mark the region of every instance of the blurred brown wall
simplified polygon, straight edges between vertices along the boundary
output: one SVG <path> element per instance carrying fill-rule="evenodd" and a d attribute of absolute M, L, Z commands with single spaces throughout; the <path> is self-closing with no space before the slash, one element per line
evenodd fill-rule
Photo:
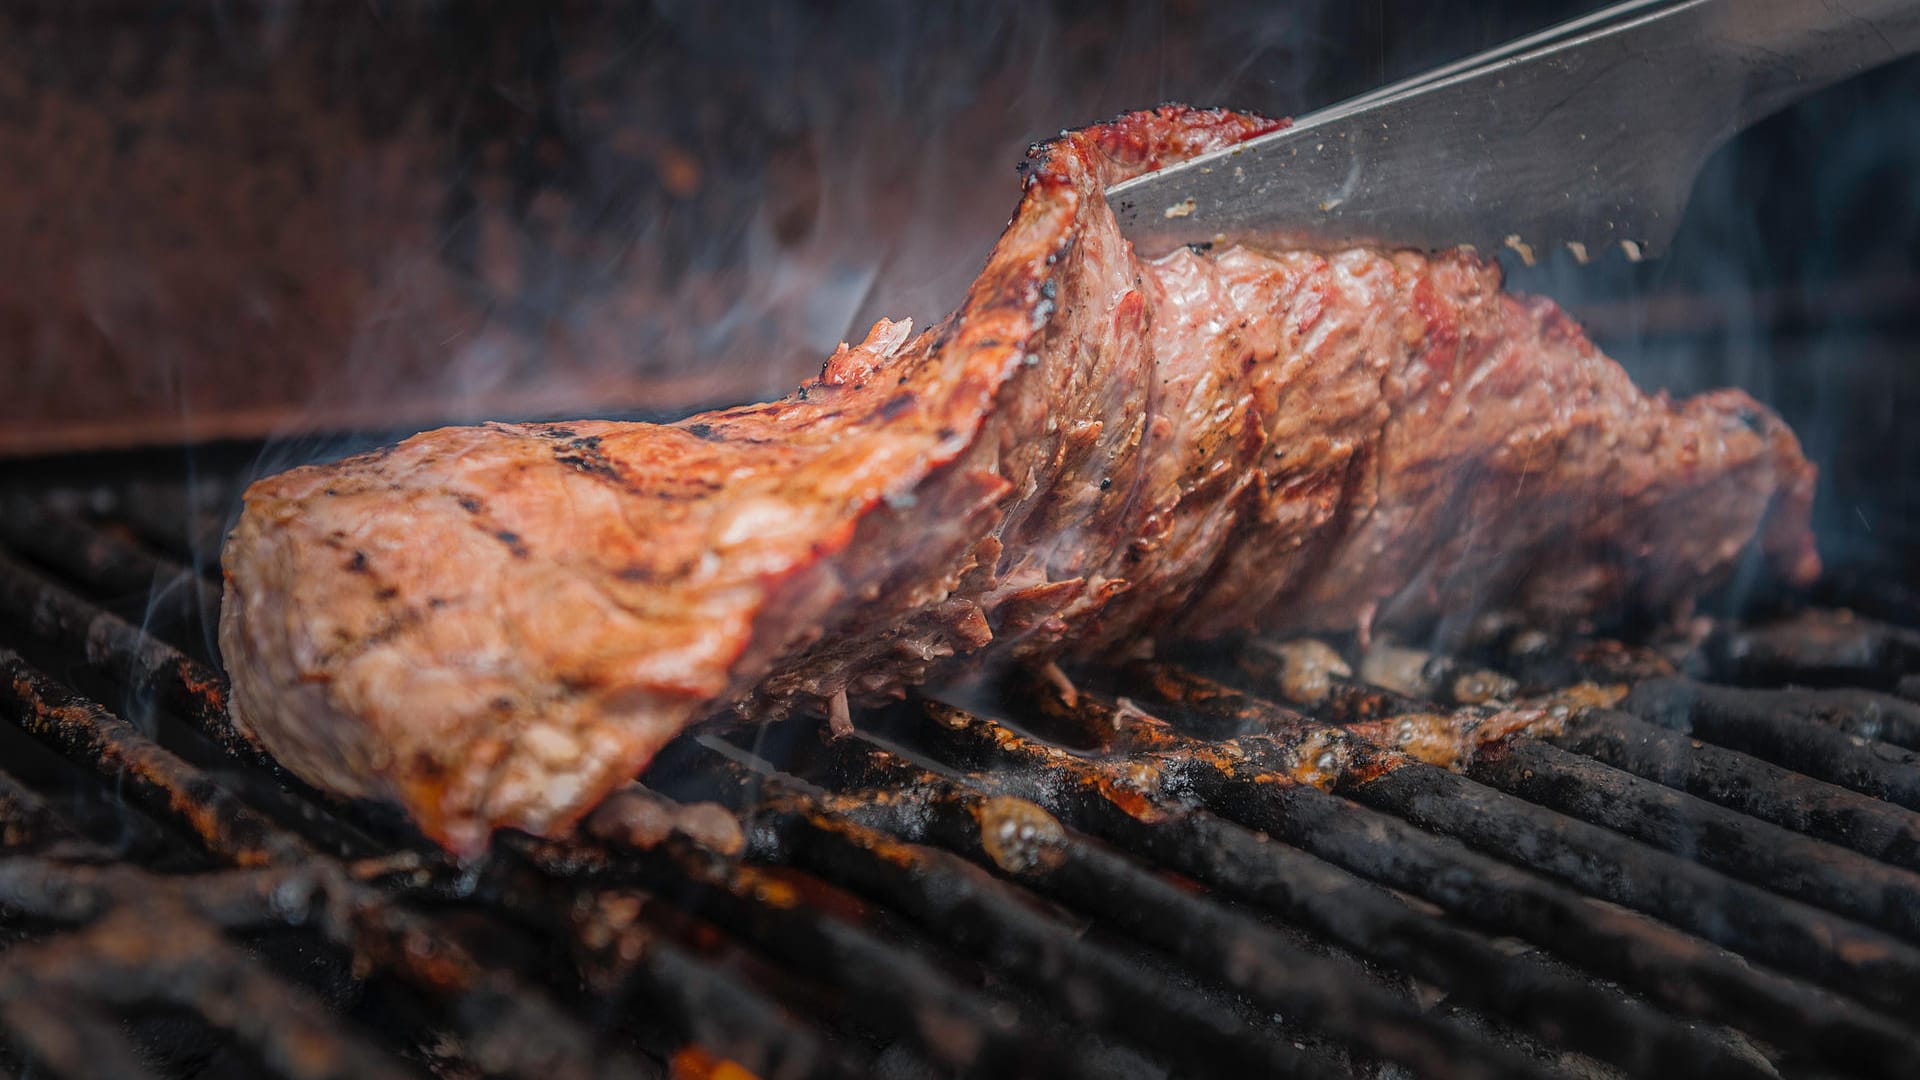
<path fill-rule="evenodd" d="M 1163 98 L 1166 87 L 1232 82 L 1220 50 L 1243 62 L 1300 44 L 1303 8 L 1270 7 L 1245 28 L 1201 17 L 1197 6 L 894 5 L 225 3 L 12 5 L 0 21 L 0 454 L 319 429 L 384 428 L 487 416 L 669 411 L 780 392 L 808 374 L 856 320 L 883 313 L 933 318 L 956 300 L 1018 196 L 1013 167 L 1030 138 Z"/>

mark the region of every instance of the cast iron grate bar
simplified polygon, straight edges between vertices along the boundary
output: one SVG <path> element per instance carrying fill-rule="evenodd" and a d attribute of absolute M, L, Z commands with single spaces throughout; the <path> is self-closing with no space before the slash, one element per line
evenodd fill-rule
<path fill-rule="evenodd" d="M 113 626 L 113 617 L 92 609 L 76 598 L 55 592 L 55 604 L 42 607 L 59 617 L 41 620 L 44 624 L 71 628 Z M 182 693 L 179 686 L 168 687 L 163 685 L 158 688 L 161 692 L 171 691 L 175 701 L 205 701 L 195 692 Z M 666 985 L 683 987 L 698 985 L 700 980 L 684 973 L 678 977 L 658 980 Z M 187 679 L 193 679 L 195 672 L 190 662 L 173 664 L 172 671 Z M 114 648 L 96 649 L 93 656 L 105 663 L 116 663 Z M 101 709 L 90 718 L 114 726 L 115 721 Z M 704 1015 L 705 1010 L 689 1009 L 684 1011 L 693 1016 Z M 117 640 L 125 642 L 127 638 L 122 634 Z M 160 666 L 149 665 L 148 671 Z M 83 761 L 87 755 L 79 754 Z"/>
<path fill-rule="evenodd" d="M 1634 685 L 1627 702 L 1657 716 L 1666 726 L 1653 725 L 1623 713 L 1590 707 L 1565 722 L 1564 730 L 1535 732 L 1549 742 L 1782 827 L 1912 869 L 1920 869 L 1914 838 L 1920 837 L 1920 818 L 1897 804 L 1813 778 L 1758 758 L 1683 735 L 1702 704 L 1720 713 L 1767 714 L 1836 729 L 1850 735 L 1855 761 L 1898 752 L 1872 742 L 1877 739 L 1909 750 L 1920 746 L 1920 704 L 1872 691 L 1791 688 L 1760 691 L 1706 685 L 1673 677 L 1673 664 L 1655 652 L 1604 642 L 1577 643 L 1570 649 L 1556 649 L 1544 642 L 1494 658 L 1495 665 L 1537 690 L 1551 690 L 1583 680 Z M 1403 714 L 1431 714 L 1438 707 L 1334 675 L 1322 675 L 1325 685 L 1307 706 L 1314 717 L 1349 726 Z M 1290 686 L 1283 658 L 1297 650 L 1298 643 L 1257 643 L 1238 655 L 1239 674 L 1284 693 Z M 1844 624 L 1876 639 L 1904 631 L 1850 618 Z M 1775 642 L 1778 667 L 1796 660 L 1785 638 Z M 1810 664 L 1826 654 L 1826 645 L 1816 640 Z M 1430 658 L 1425 666 L 1449 670 L 1450 662 Z"/>
<path fill-rule="evenodd" d="M 94 641 L 104 639 L 110 644 L 93 649 L 89 656 L 107 667 L 159 673 L 148 688 L 174 702 L 186 702 L 195 707 L 196 718 L 210 715 L 217 721 L 224 721 L 207 706 L 218 699 L 217 694 L 203 694 L 196 684 L 200 674 L 191 660 L 164 655 L 164 648 L 135 641 L 131 628 L 122 626 L 116 618 L 61 590 L 49 588 L 40 593 L 52 601 L 42 605 L 41 625 L 74 635 L 79 628 L 90 628 Z M 137 647 L 148 656 L 159 655 L 169 662 L 123 668 L 121 654 L 127 647 Z M 125 725 L 97 708 L 90 717 L 124 734 Z M 655 990 L 697 984 L 697 979 L 659 979 Z M 198 818 L 195 823 L 203 830 L 220 828 L 225 819 L 216 816 Z M 32 581 L 25 570 L 15 574 L 16 581 Z M 75 755 L 79 760 L 88 760 L 83 751 Z M 701 1010 L 687 1009 L 689 1015 L 698 1015 Z"/>
<path fill-rule="evenodd" d="M 1650 857 L 1652 850 L 1585 823 L 1524 808 L 1531 806 L 1436 768 L 1405 768 L 1341 790 L 1364 803 L 1573 884 L 1593 894 L 1653 916 L 1747 955 L 1897 1014 L 1920 993 L 1920 952 L 1886 935 L 1731 880 L 1683 859 Z"/>
<path fill-rule="evenodd" d="M 353 1077 L 392 1080 L 408 1075 L 372 1046 L 344 1032 L 323 1005 L 271 975 L 202 921 L 145 901 L 130 900 L 109 909 L 77 933 L 36 944 L 15 946 L 0 957 L 0 1002 L 40 1001 L 43 993 L 83 1002 L 76 1015 L 88 1019 L 96 1006 L 143 1007 L 170 1005 L 189 1009 L 250 1047 L 275 1075 L 312 1080 L 348 1080 Z M 16 1027 L 14 1034 L 32 1039 L 35 1033 Z M 38 1050 L 61 1052 L 56 1042 Z"/>
<path fill-rule="evenodd" d="M 77 639 L 86 634 L 97 644 L 88 654 L 91 661 L 109 669 L 153 673 L 146 689 L 175 703 L 184 703 L 191 709 L 196 720 L 206 719 L 221 725 L 225 719 L 211 707 L 219 701 L 217 685 L 207 688 L 201 680 L 202 673 L 190 659 L 166 654 L 166 647 L 140 639 L 135 630 L 77 597 L 49 585 L 37 592 L 45 601 L 40 606 L 37 625 Z M 13 578 L 16 592 L 24 593 L 30 586 L 39 584 L 26 570 L 17 568 Z M 162 662 L 127 665 L 122 653 L 133 649 L 148 657 L 158 657 Z M 699 982 L 695 979 L 660 979 L 656 991 Z M 699 1015 L 700 1009 L 686 1009 L 688 1015 Z M 93 718 L 112 721 L 110 715 Z M 76 756 L 85 761 L 85 753 Z"/>
<path fill-rule="evenodd" d="M 153 548 L 178 561 L 198 567 L 210 578 L 219 579 L 217 562 L 199 557 L 219 550 L 220 541 L 248 477 L 207 475 L 188 481 L 134 479 L 87 489 L 83 492 L 55 492 L 65 498 L 40 497 L 41 513 L 64 511 L 123 524 Z"/>
<path fill-rule="evenodd" d="M 1765 761 L 1688 738 L 1684 734 L 1611 711 L 1596 711 L 1570 721 L 1565 731 L 1547 740 L 1597 761 L 1802 834 L 1837 844 L 1905 869 L 1920 871 L 1920 815 L 1867 795 L 1810 778 Z"/>
<path fill-rule="evenodd" d="M 1335 767 L 1335 789 L 1343 795 L 1512 862 L 1570 882 L 1591 895 L 1612 901 L 1896 1013 L 1920 997 L 1920 949 L 1851 921 L 1729 878 L 1708 868 L 1484 786 L 1461 775 L 1334 732 L 1326 732 L 1318 753 L 1334 761 L 1354 760 L 1362 767 Z M 1155 666 L 1125 683 L 1152 704 L 1177 711 L 1193 700 L 1209 711 L 1261 717 L 1262 726 L 1277 731 L 1312 729 L 1299 716 L 1196 676 Z M 1262 763 L 1275 772 L 1287 768 L 1286 759 L 1269 753 Z M 1388 720 L 1383 727 L 1398 731 L 1400 725 Z M 1462 765 L 1480 755 L 1462 754 Z"/>
<path fill-rule="evenodd" d="M 912 1042 L 928 1059 L 946 1068 L 965 1069 L 984 1075 L 1011 1075 L 1022 1071 L 1089 1078 L 1111 1076 L 1097 1049 L 1064 1028 L 1019 1024 L 1020 1007 L 1012 1001 L 971 990 L 900 936 L 887 940 L 804 899 L 794 881 L 706 849 L 678 833 L 649 850 L 618 850 L 598 843 L 526 843 L 527 857 L 547 873 L 594 884 L 641 884 L 712 921 L 741 940 L 797 970 L 831 973 L 857 1001 L 859 1014 L 892 1037 Z"/>
<path fill-rule="evenodd" d="M 1677 1025 L 1491 947 L 1483 940 L 1416 913 L 1384 891 L 1241 829 L 1199 837 L 1190 831 L 1172 844 L 1150 840 L 1154 825 L 1193 818 L 1162 813 L 1118 818 L 1141 827 L 1123 848 L 1154 858 L 1216 887 L 1276 906 L 1305 909 L 1304 927 L 1353 950 L 1374 953 L 1476 1005 L 1486 1005 L 1534 1033 L 1631 1069 L 1678 1068 L 1698 1076 L 1751 1076 L 1760 1072 L 1749 1058 L 1741 1058 Z M 950 777 L 913 763 L 889 746 L 863 736 L 850 741 L 839 771 L 849 814 L 874 819 L 894 833 L 932 839 L 1064 903 L 1103 908 L 1109 920 L 1132 922 L 1131 931 L 1174 951 L 1189 949 L 1191 935 L 1244 966 L 1258 956 L 1277 970 L 1288 970 L 1312 985 L 1323 985 L 1339 968 L 1290 956 L 1262 928 L 1239 917 L 1201 936 L 1189 931 L 1219 917 L 1205 901 L 1143 873 L 1128 861 L 1060 826 L 1046 810 L 998 782 L 1005 770 Z M 1405 1018 L 1373 1002 L 1326 1000 L 1313 1004 L 1336 1012 L 1360 1047 L 1392 1045 Z M 1269 890 L 1253 886 L 1251 874 L 1262 870 L 1265 884 L 1285 883 L 1293 903 L 1271 904 Z M 970 721 L 950 706 L 932 705 L 928 717 L 945 727 Z M 1233 878 L 1226 882 L 1190 857 L 1223 856 Z M 885 801 L 872 796 L 878 790 L 896 793 Z M 1075 784 L 1083 794 L 1098 785 Z"/>
<path fill-rule="evenodd" d="M 76 515 L 45 507 L 35 507 L 22 495 L 0 497 L 0 541 L 73 579 L 84 581 L 100 592 L 141 598 L 143 602 L 163 600 L 181 616 L 190 616 L 194 625 L 206 626 L 218 611 L 221 599 L 219 586 L 171 559 L 151 552 L 145 545 Z"/>
<path fill-rule="evenodd" d="M 149 696 L 159 707 L 173 711 L 192 722 L 229 755 L 276 774 L 280 769 L 234 729 L 226 713 L 224 680 L 214 669 L 0 553 L 0 610 L 23 618 L 25 632 L 70 656 L 83 661 L 130 691 Z"/>
<path fill-rule="evenodd" d="M 1774 891 L 1913 940 L 1920 939 L 1920 876 L 1726 809 L 1560 748 L 1530 739 L 1512 739 L 1477 756 L 1467 772 L 1473 779 L 1534 803 L 1624 835 Z"/>
<path fill-rule="evenodd" d="M 1154 791 L 1157 778 L 1143 769 L 1128 776 L 1036 742 L 966 711 L 936 703 L 927 712 L 940 733 L 934 753 L 964 771 L 967 783 L 984 791 L 1032 799 L 1064 820 L 1217 890 L 1440 988 L 1451 998 L 1512 1022 L 1547 1042 L 1561 1042 L 1638 1073 L 1673 1067 L 1701 1075 L 1742 1069 L 1722 1048 L 1704 1044 L 1698 1033 L 1544 965 L 1535 953 L 1513 956 L 1486 939 L 1413 907 L 1406 900 L 1334 864 Z M 1676 989 L 1686 983 L 1664 971 L 1659 986 Z"/>
<path fill-rule="evenodd" d="M 1920 810 L 1920 753 L 1879 739 L 1886 725 L 1885 710 L 1864 710 L 1804 692 L 1781 699 L 1765 691 L 1711 686 L 1670 678 L 1637 685 L 1621 706 L 1642 719 L 1913 810 Z M 1912 741 L 1913 733 L 1903 727 L 1897 734 Z"/>
<path fill-rule="evenodd" d="M 1735 627 L 1714 633 L 1702 649 L 1719 680 L 1750 685 L 1838 686 L 1892 691 L 1920 670 L 1920 631 L 1858 616 L 1852 612 L 1816 609 L 1756 626 Z M 1878 582 L 1864 592 L 1886 594 L 1892 582 Z"/>
<path fill-rule="evenodd" d="M 76 763 L 90 765 L 115 780 L 123 794 L 156 816 L 181 826 L 210 853 L 234 865 L 249 866 L 297 860 L 311 855 L 311 848 L 301 839 L 280 829 L 209 776 L 158 745 L 117 715 L 53 683 L 9 649 L 0 648 L 0 707 L 14 723 Z"/>
<path fill-rule="evenodd" d="M 118 1011 L 180 1005 L 232 1034 L 279 1076 L 325 1076 L 362 1054 L 367 1076 L 398 1068 L 391 1032 L 372 1040 L 228 936 L 298 928 L 347 951 L 364 974 L 403 988 L 425 1008 L 427 1029 L 454 1032 L 453 1068 L 549 1078 L 653 1072 L 618 1047 L 635 1043 L 680 1074 L 711 1074 L 730 1058 L 768 1076 L 849 1076 L 891 1060 L 978 1074 L 1253 1069 L 1325 1076 L 1395 1060 L 1436 1076 L 1536 1075 L 1583 1052 L 1630 1072 L 1728 1076 L 1839 1069 L 1884 1077 L 1920 1074 L 1920 963 L 1916 837 L 1920 837 L 1920 706 L 1881 693 L 1730 689 L 1682 679 L 1659 653 L 1593 642 L 1560 659 L 1511 631 L 1516 676 L 1551 695 L 1515 704 L 1513 679 L 1433 660 L 1404 694 L 1332 673 L 1299 713 L 1263 698 L 1297 691 L 1266 645 L 1240 654 L 1255 697 L 1163 663 L 1093 674 L 1089 693 L 1063 683 L 1018 688 L 1009 719 L 1056 733 L 1104 732 L 1105 751 L 1072 751 L 947 704 L 908 714 L 911 730 L 760 759 L 707 736 L 684 742 L 664 791 L 718 784 L 744 817 L 744 852 L 680 828 L 614 843 L 508 841 L 467 872 L 441 864 L 403 825 L 299 785 L 231 729 L 217 672 L 108 608 L 163 583 L 172 634 L 204 633 L 218 587 L 180 564 L 216 536 L 231 490 L 144 484 L 63 501 L 9 496 L 0 541 L 44 570 L 1 556 L 0 714 L 198 846 L 202 864 L 238 868 L 161 874 L 109 857 L 19 770 L 0 772 L 0 844 L 19 855 L 0 865 L 0 903 L 28 937 L 0 954 L 0 986 L 14 956 L 84 955 L 142 912 L 162 911 L 218 978 L 172 997 L 136 977 L 70 994 L 74 1019 L 26 1047 L 9 1012 L 13 1048 L 43 1062 L 96 1037 L 110 1066 Z M 1920 635 L 1817 612 L 1794 623 L 1721 629 L 1679 670 L 1755 682 L 1797 679 L 1890 689 L 1910 683 Z M 34 667 L 49 658 L 157 707 L 159 739 Z M 569 962 L 537 971 L 526 952 L 486 948 L 487 926 Z M 1559 692 L 1575 678 L 1636 685 L 1627 700 L 1597 687 Z"/>
<path fill-rule="evenodd" d="M 1335 1076 L 1329 1066 L 1269 1035 L 1215 999 L 1169 982 L 1119 953 L 1086 939 L 1077 927 L 1040 911 L 1030 898 L 948 851 L 900 842 L 885 833 L 809 804 L 773 783 L 777 791 L 756 807 L 754 858 L 794 866 L 876 898 L 960 950 L 1028 982 L 1074 1022 L 1125 1035 L 1151 1053 L 1211 1074 L 1256 1070 L 1259 1074 Z M 1489 1075 L 1464 1063 L 1444 1072 L 1448 1075 Z"/>
<path fill-rule="evenodd" d="M 1033 767 L 1036 787 L 1096 793 L 1130 816 L 1152 820 L 1162 799 L 1193 799 L 1224 816 L 1360 876 L 1420 897 L 1473 926 L 1516 936 L 1640 992 L 1682 1014 L 1723 1022 L 1810 1056 L 1885 1077 L 1906 1076 L 1920 1066 L 1920 1036 L 1891 1020 L 1800 981 L 1788 979 L 1655 921 L 1591 897 L 1317 788 L 1201 747 L 1174 746 L 1180 753 L 1145 763 L 1112 760 L 1091 777 L 1063 779 L 1056 764 L 1069 755 L 969 713 L 951 710 L 942 715 L 940 751 L 948 761 L 998 777 L 1011 765 Z M 1082 693 L 1071 706 L 1052 698 L 1055 710 L 1072 714 L 1089 730 L 1118 730 L 1139 723 Z"/>
<path fill-rule="evenodd" d="M 636 1069 L 618 1056 L 605 1057 L 591 1034 L 519 978 L 480 961 L 429 920 L 393 906 L 377 893 L 359 890 L 349 906 L 351 918 L 322 920 L 320 925 L 342 945 L 365 957 L 378 958 L 384 971 L 445 1002 L 456 1022 L 464 1021 L 473 1051 L 491 1070 L 529 1076 L 629 1075 Z M 122 783 L 139 805 L 197 838 L 211 855 L 236 866 L 284 865 L 317 859 L 309 845 L 244 805 L 206 773 L 166 751 L 103 708 L 58 687 L 9 652 L 0 649 L 0 701 L 15 722 L 75 759 L 89 761 L 108 779 Z M 748 1029 L 781 1013 L 748 987 L 729 987 L 730 993 L 714 994 L 715 975 L 664 941 L 647 950 L 637 981 L 685 1014 L 717 1014 L 734 1005 L 749 1013 L 740 1023 Z M 766 1039 L 766 1045 L 788 1047 L 803 1037 L 784 1030 Z M 792 1058 L 827 1060 L 830 1055 L 811 1047 Z"/>
<path fill-rule="evenodd" d="M 928 844 L 966 856 L 972 863 L 1174 956 L 1187 968 L 1313 1030 L 1325 1031 L 1364 1057 L 1398 1061 L 1424 1074 L 1446 1069 L 1461 1075 L 1531 1075 L 1534 1067 L 1425 1017 L 1397 996 L 1379 991 L 1359 967 L 1300 949 L 1256 921 L 1178 888 L 1091 839 L 1068 830 L 1031 802 L 964 791 L 870 743 L 860 748 L 886 779 L 880 788 L 835 797 L 813 791 L 790 778 L 773 773 L 762 780 L 769 805 L 819 828 L 818 822 L 835 819 L 873 828 L 916 847 Z"/>
<path fill-rule="evenodd" d="M 474 893 L 500 911 L 578 941 L 589 982 L 602 994 L 620 997 L 623 984 L 663 1006 L 674 1027 L 703 1047 L 722 1047 L 757 1073 L 782 1076 L 855 1074 L 865 1070 L 861 1052 L 830 1043 L 809 1027 L 809 1017 L 828 1023 L 845 1020 L 835 999 L 847 993 L 847 980 L 867 980 L 851 992 L 878 992 L 878 972 L 811 968 L 798 963 L 761 972 L 782 982 L 776 993 L 760 994 L 713 960 L 714 944 L 751 948 L 759 920 L 773 920 L 789 930 L 806 929 L 823 935 L 842 953 L 811 951 L 807 942 L 781 942 L 768 955 L 752 954 L 754 962 L 777 958 L 780 947 L 813 961 L 855 954 L 871 958 L 873 943 L 858 941 L 858 931 L 838 933 L 823 912 L 781 910 L 793 905 L 792 890 L 763 877 L 734 897 L 732 911 L 684 903 L 687 892 L 736 865 L 731 857 L 697 848 L 699 840 L 677 829 L 668 843 L 689 861 L 655 860 L 649 867 L 589 841 L 543 842 L 515 837 L 498 846 Z M 928 976 L 896 984 L 890 990 L 915 1023 L 953 1019 L 966 992 Z M 968 1032 L 949 1028 L 961 1043 L 941 1045 L 936 1030 L 901 1032 L 937 1060 L 944 1054 L 981 1047 L 965 1044 Z M 828 1000 L 794 1001 L 792 997 L 823 992 Z M 963 1053 L 948 1064 L 958 1068 L 973 1064 Z M 709 859 L 698 875 L 691 867 Z"/>
<path fill-rule="evenodd" d="M 272 810 L 306 836 L 340 853 L 366 853 L 379 847 L 415 844 L 420 838 L 410 829 L 312 788 L 288 773 L 235 729 L 227 713 L 225 680 L 210 667 L 151 634 L 0 554 L 0 610 L 27 606 L 29 629 L 69 658 L 77 659 L 104 684 L 118 688 L 131 700 L 143 699 L 159 706 L 157 719 L 171 751 L 183 740 L 203 744 L 207 754 L 261 776 L 265 782 L 250 789 L 257 795 L 273 795 Z M 130 725 L 112 716 L 114 730 L 131 730 Z"/>

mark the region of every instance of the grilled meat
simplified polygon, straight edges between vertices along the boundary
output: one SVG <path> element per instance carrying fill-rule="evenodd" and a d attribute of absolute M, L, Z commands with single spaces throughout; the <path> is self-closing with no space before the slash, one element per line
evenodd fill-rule
<path fill-rule="evenodd" d="M 638 771 L 676 732 L 727 703 L 753 714 L 879 699 L 985 655 L 1033 664 L 1136 648 L 1147 637 L 1205 638 L 1244 629 L 1342 630 L 1501 602 L 1550 623 L 1621 605 L 1673 607 L 1722 574 L 1755 535 L 1787 577 L 1805 581 L 1819 570 L 1807 524 L 1814 471 L 1777 417 L 1734 390 L 1676 403 L 1643 394 L 1550 303 L 1504 294 L 1496 268 L 1469 253 L 1188 251 L 1142 263 L 1117 231 L 1101 192 L 1119 179 L 1274 128 L 1260 117 L 1168 107 L 1062 136 L 1030 155 L 1021 205 L 959 311 L 925 334 L 885 320 L 790 397 L 660 425 L 602 422 L 441 429 L 378 452 L 258 482 L 225 552 L 227 595 L 221 630 L 236 719 L 293 771 L 327 789 L 400 801 L 428 833 L 463 854 L 479 850 L 495 827 L 557 832 Z"/>

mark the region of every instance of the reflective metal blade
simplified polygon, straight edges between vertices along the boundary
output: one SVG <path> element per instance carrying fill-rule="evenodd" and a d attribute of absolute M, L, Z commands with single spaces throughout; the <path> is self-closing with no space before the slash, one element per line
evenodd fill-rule
<path fill-rule="evenodd" d="M 1920 48 L 1920 4 L 1912 0 L 1691 0 L 1663 5 L 1637 0 L 1304 118 L 1291 128 L 1112 187 L 1107 194 L 1124 231 L 1149 256 L 1185 243 L 1238 241 L 1275 246 L 1507 247 L 1527 262 L 1562 246 L 1583 261 L 1614 250 L 1636 260 L 1662 251 L 1676 228 L 1693 180 L 1706 156 L 1734 131 L 1820 86 Z"/>

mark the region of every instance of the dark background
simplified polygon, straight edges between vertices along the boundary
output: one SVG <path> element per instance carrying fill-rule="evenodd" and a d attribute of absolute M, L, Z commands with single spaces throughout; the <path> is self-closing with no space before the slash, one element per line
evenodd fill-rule
<path fill-rule="evenodd" d="M 935 319 L 955 303 L 1018 197 L 1014 166 L 1032 139 L 1167 99 L 1295 115 L 1599 6 L 1591 3 L 1375 0 L 1295 3 L 973 3 L 315 4 L 200 0 L 189 4 L 28 3 L 0 11 L 0 455 L 35 456 L 129 445 L 182 449 L 232 439 L 269 469 L 440 421 L 591 413 L 656 416 L 783 392 L 879 315 Z M 1913 577 L 1920 513 L 1911 478 L 1920 443 L 1903 419 L 1920 386 L 1913 360 L 1920 267 L 1920 68 L 1910 61 L 1831 89 L 1739 137 L 1708 163 L 1670 256 L 1650 263 L 1510 267 L 1513 287 L 1559 298 L 1646 384 L 1682 392 L 1736 383 L 1781 409 L 1825 468 L 1819 520 L 1829 555 Z"/>

